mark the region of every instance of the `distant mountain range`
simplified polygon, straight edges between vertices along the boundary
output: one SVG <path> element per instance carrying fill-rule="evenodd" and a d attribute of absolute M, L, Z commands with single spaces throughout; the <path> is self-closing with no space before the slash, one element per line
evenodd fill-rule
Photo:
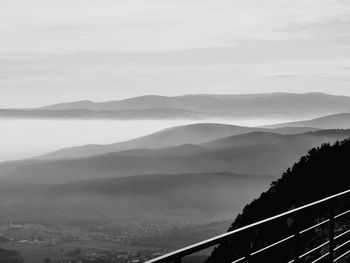
<path fill-rule="evenodd" d="M 4 163 L 0 165 L 0 175 L 2 180 L 18 181 L 45 184 L 52 184 L 65 183 L 79 180 L 109 177 L 121 177 L 138 174 L 174 174 L 220 172 L 256 175 L 278 175 L 295 162 L 311 148 L 327 142 L 333 142 L 350 137 L 350 130 L 322 130 L 320 131 L 289 135 L 284 135 L 268 132 L 255 132 L 241 135 L 231 136 L 200 144 L 186 144 L 178 146 L 149 149 L 135 149 L 109 153 L 95 156 L 73 159 L 45 160 L 28 160 Z"/>
<path fill-rule="evenodd" d="M 249 127 L 212 123 L 200 123 L 170 128 L 152 134 L 128 141 L 106 145 L 88 145 L 64 149 L 31 159 L 0 163 L 0 211 L 12 212 L 45 213 L 49 210 L 53 217 L 62 212 L 62 217 L 70 213 L 80 216 L 84 215 L 107 214 L 113 216 L 167 216 L 171 218 L 217 220 L 230 217 L 240 210 L 243 205 L 267 188 L 270 183 L 312 148 L 325 143 L 330 143 L 350 137 L 350 112 L 350 98 L 317 93 L 296 94 L 280 93 L 250 95 L 190 95 L 173 97 L 147 96 L 124 100 L 98 103 L 87 101 L 60 104 L 34 109 L 0 109 L 0 118 L 122 119 L 168 119 L 181 118 L 185 119 L 222 118 L 277 118 L 309 119 L 305 121 L 283 123 L 264 127 Z"/>
<path fill-rule="evenodd" d="M 320 93 L 307 93 L 303 94 L 283 93 L 268 93 L 264 94 L 232 95 L 189 95 L 169 97 L 150 95 L 115 101 L 101 102 L 85 101 L 81 101 L 51 105 L 39 108 L 31 109 L 1 109 L 0 116 L 11 118 L 63 118 L 104 119 L 171 119 L 175 118 L 194 119 L 218 118 L 311 118 L 326 115 L 346 112 L 350 112 L 350 98 L 345 96 L 337 96 Z"/>
<path fill-rule="evenodd" d="M 225 137 L 198 144 L 185 144 L 176 146 L 150 149 L 129 149 L 95 156 L 72 159 L 44 160 L 27 160 L 2 163 L 0 167 L 0 208 L 7 213 L 17 213 L 40 214 L 44 212 L 46 216 L 57 216 L 57 210 L 64 218 L 70 215 L 82 217 L 98 214 L 114 217 L 129 217 L 138 216 L 154 218 L 159 216 L 173 220 L 195 220 L 208 221 L 226 219 L 239 212 L 246 203 L 268 188 L 269 184 L 311 148 L 326 142 L 332 142 L 350 137 L 350 130 L 320 130 L 298 134 L 282 134 L 260 131 Z"/>
<path fill-rule="evenodd" d="M 260 131 L 265 132 L 271 132 L 281 134 L 295 134 L 302 133 L 324 129 L 350 129 L 350 113 L 341 113 L 303 121 L 282 123 L 278 124 L 260 127 L 249 127 L 232 125 L 215 123 L 202 123 L 173 127 L 145 136 L 124 142 L 105 145 L 89 145 L 66 148 L 41 156 L 36 159 L 68 159 L 86 157 L 102 154 L 127 150 L 144 148 L 151 149 L 175 146 L 179 146 L 185 144 L 199 144 L 225 137 Z"/>
<path fill-rule="evenodd" d="M 142 137 L 124 142 L 105 145 L 90 145 L 74 147 L 63 149 L 38 157 L 37 159 L 68 159 L 86 157 L 115 152 L 134 149 L 140 149 L 144 148 L 151 149 L 178 146 L 185 144 L 200 144 L 224 137 L 259 131 L 263 131 L 284 134 L 293 134 L 319 130 L 317 128 L 299 127 L 284 127 L 273 129 L 248 127 L 215 123 L 198 123 L 170 128 Z"/>

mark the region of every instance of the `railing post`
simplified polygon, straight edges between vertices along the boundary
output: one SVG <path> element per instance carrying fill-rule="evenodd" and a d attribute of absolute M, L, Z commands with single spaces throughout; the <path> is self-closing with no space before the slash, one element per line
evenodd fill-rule
<path fill-rule="evenodd" d="M 299 232 L 300 226 L 298 225 L 298 221 L 297 214 L 296 214 L 293 219 L 293 231 L 294 237 L 292 243 L 293 241 L 293 257 L 294 263 L 299 263 L 300 261 L 300 257 L 299 259 L 300 253 L 300 230 Z"/>
<path fill-rule="evenodd" d="M 335 215 L 334 206 L 334 202 L 331 202 L 329 224 L 329 262 L 332 263 L 334 262 L 334 254 L 335 244 L 334 240 L 335 234 Z"/>
<path fill-rule="evenodd" d="M 252 245 L 253 247 L 252 240 L 253 233 L 250 229 L 246 235 L 246 243 L 244 253 L 245 258 L 244 262 L 246 263 L 250 263 L 251 261 L 251 259 Z"/>
<path fill-rule="evenodd" d="M 299 239 L 300 239 L 300 235 L 299 231 L 296 231 L 294 234 L 294 250 L 293 255 L 294 263 L 299 263 L 300 261 L 300 257 L 299 259 L 300 253 L 299 254 L 300 249 L 299 246 L 300 246 Z"/>
<path fill-rule="evenodd" d="M 245 261 L 243 262 L 247 263 L 250 263 L 251 261 L 251 255 L 252 241 L 249 240 L 247 246 L 245 253 Z"/>

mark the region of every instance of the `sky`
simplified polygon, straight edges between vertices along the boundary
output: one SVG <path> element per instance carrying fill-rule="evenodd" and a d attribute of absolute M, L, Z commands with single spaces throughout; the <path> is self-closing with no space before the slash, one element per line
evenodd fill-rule
<path fill-rule="evenodd" d="M 0 0 L 0 108 L 13 107 L 32 107 L 60 102 L 89 99 L 97 101 L 112 100 L 148 94 L 175 95 L 200 93 L 233 94 L 271 92 L 303 92 L 316 91 L 334 94 L 350 95 L 350 0 L 154 0 Z"/>

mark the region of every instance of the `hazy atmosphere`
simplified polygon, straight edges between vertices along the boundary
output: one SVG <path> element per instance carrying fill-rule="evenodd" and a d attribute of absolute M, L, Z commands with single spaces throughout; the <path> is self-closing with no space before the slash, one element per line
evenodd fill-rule
<path fill-rule="evenodd" d="M 341 0 L 97 0 L 0 0 L 0 263 L 142 263 L 179 249 L 233 230 L 248 236 L 216 242 L 217 250 L 207 249 L 185 258 L 183 263 L 219 263 L 236 262 L 233 257 L 250 258 L 284 235 L 294 239 L 292 244 L 260 260 L 253 257 L 251 262 L 294 262 L 298 252 L 303 253 L 327 237 L 328 250 L 323 248 L 298 257 L 303 262 L 318 262 L 317 256 L 333 259 L 348 246 L 349 241 L 339 245 L 350 231 L 350 218 L 334 215 L 349 205 L 347 199 L 310 213 L 287 217 L 266 229 L 242 230 L 242 227 L 349 189 L 347 168 L 350 145 L 350 1 Z M 331 227 L 302 231 L 302 225 L 318 223 L 326 218 Z M 311 233 L 302 243 L 301 234 L 305 232 Z M 334 250 L 334 238 L 339 246 Z"/>

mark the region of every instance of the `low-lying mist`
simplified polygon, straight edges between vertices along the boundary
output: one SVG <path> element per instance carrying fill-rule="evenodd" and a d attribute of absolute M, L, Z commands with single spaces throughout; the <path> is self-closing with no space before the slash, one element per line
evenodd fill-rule
<path fill-rule="evenodd" d="M 231 174 L 187 174 L 183 175 L 152 175 L 134 176 L 123 178 L 85 181 L 62 185 L 34 185 L 8 185 L 0 188 L 0 199 L 1 211 L 9 217 L 16 215 L 23 219 L 28 216 L 40 218 L 45 214 L 47 218 L 65 218 L 76 217 L 97 218 L 101 217 L 116 218 L 126 218 L 137 217 L 183 221 L 202 221 L 221 220 L 234 217 L 246 203 L 256 197 L 267 188 L 272 178 L 262 176 L 243 176 Z M 127 186 L 132 184 L 132 188 Z"/>

